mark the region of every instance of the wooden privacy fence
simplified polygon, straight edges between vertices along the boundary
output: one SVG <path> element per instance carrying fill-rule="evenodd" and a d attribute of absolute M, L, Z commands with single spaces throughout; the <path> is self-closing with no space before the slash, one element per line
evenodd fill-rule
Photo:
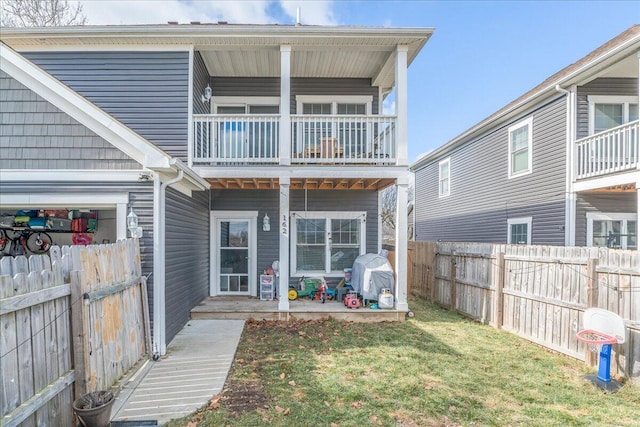
<path fill-rule="evenodd" d="M 584 310 L 590 307 L 599 307 L 616 313 L 624 319 L 627 330 L 626 344 L 613 346 L 615 354 L 612 364 L 612 374 L 629 376 L 636 384 L 640 381 L 640 252 L 588 247 L 574 247 L 503 245 L 482 243 L 410 242 L 408 253 L 410 293 L 484 323 L 488 323 L 551 349 L 585 361 L 593 367 L 597 364 L 596 355 L 575 338 L 576 332 L 582 329 Z"/>
<path fill-rule="evenodd" d="M 150 340 L 145 278 L 141 275 L 139 246 L 137 240 L 126 240 L 110 245 L 90 246 L 52 247 L 49 255 L 34 255 L 30 257 L 3 257 L 0 261 L 0 325 L 2 332 L 0 351 L 0 405 L 2 426 L 74 426 L 71 403 L 76 398 L 88 392 L 109 388 L 146 353 L 150 351 Z"/>

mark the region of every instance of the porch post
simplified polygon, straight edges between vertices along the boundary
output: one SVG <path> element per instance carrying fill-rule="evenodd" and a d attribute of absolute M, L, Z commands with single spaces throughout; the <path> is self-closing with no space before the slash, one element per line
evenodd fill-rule
<path fill-rule="evenodd" d="M 280 137 L 279 145 L 280 165 L 291 165 L 291 128 L 290 105 L 291 71 L 290 73 L 291 63 L 291 46 L 283 44 L 280 48 L 281 56 L 280 85 L 280 127 L 279 131 Z"/>
<path fill-rule="evenodd" d="M 407 140 L 408 136 L 407 127 L 407 57 L 408 47 L 405 45 L 399 45 L 396 49 L 395 78 L 396 111 L 397 153 L 397 165 L 408 165 L 408 155 Z"/>
<path fill-rule="evenodd" d="M 408 220 L 407 216 L 408 204 L 408 176 L 397 179 L 396 233 L 395 240 L 396 245 L 395 250 L 396 288 L 396 310 L 408 311 L 407 292 L 407 261 L 408 239 Z"/>
<path fill-rule="evenodd" d="M 279 217 L 276 222 L 279 232 L 279 296 L 278 307 L 279 311 L 289 311 L 288 289 L 289 283 L 289 269 L 290 271 L 289 260 L 290 251 L 289 242 L 289 232 L 290 228 L 289 219 L 290 215 L 289 208 L 290 177 L 279 177 Z"/>

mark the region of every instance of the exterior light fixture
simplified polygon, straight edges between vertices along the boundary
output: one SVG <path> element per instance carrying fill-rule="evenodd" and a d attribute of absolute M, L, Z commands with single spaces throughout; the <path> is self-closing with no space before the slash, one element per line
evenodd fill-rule
<path fill-rule="evenodd" d="M 133 211 L 131 206 L 130 208 L 130 212 L 127 216 L 126 223 L 127 223 L 127 227 L 130 233 L 132 238 L 141 238 L 143 234 L 142 227 L 138 226 L 138 217 Z"/>
<path fill-rule="evenodd" d="M 209 102 L 211 97 L 212 97 L 212 90 L 209 84 L 207 86 L 204 91 L 204 93 L 201 97 L 202 102 L 205 103 Z"/>
<path fill-rule="evenodd" d="M 270 231 L 270 219 L 265 211 L 265 215 L 263 219 L 263 231 L 267 232 Z"/>

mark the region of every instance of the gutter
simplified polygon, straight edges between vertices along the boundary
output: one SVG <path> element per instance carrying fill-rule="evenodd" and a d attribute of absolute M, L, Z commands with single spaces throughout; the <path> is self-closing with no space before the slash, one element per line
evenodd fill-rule
<path fill-rule="evenodd" d="M 156 173 L 158 179 L 154 181 L 154 221 L 156 233 L 156 237 L 154 240 L 154 288 L 153 297 L 154 321 L 153 336 L 154 360 L 157 356 L 166 354 L 167 345 L 166 340 L 166 266 L 165 260 L 166 254 L 166 232 L 165 228 L 166 220 L 166 189 L 172 185 L 182 181 L 184 177 L 184 169 L 178 166 L 178 172 L 177 176 L 164 182 L 160 183 L 159 174 Z M 176 159 L 172 159 L 171 164 L 177 163 Z"/>

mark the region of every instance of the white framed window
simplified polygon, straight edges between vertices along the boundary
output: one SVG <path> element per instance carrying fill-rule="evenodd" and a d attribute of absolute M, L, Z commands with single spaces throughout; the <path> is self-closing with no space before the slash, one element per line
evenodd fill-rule
<path fill-rule="evenodd" d="M 634 96 L 614 96 L 592 95 L 588 97 L 589 107 L 589 134 L 592 135 L 633 121 L 638 120 L 638 97 Z"/>
<path fill-rule="evenodd" d="M 587 246 L 594 246 L 634 250 L 638 250 L 637 218 L 635 214 L 631 213 L 595 213 L 591 212 L 586 214 L 587 220 Z"/>
<path fill-rule="evenodd" d="M 343 275 L 345 268 L 351 268 L 356 257 L 366 253 L 366 212 L 343 212 L 305 211 L 305 212 L 291 212 L 291 237 L 292 241 L 291 266 L 291 276 L 305 276 L 323 274 Z"/>
<path fill-rule="evenodd" d="M 532 124 L 533 118 L 531 117 L 508 128 L 508 150 L 509 154 L 508 159 L 508 177 L 511 178 L 532 173 Z"/>
<path fill-rule="evenodd" d="M 212 109 L 214 114 L 279 114 L 280 97 L 260 97 L 218 96 L 212 97 Z"/>
<path fill-rule="evenodd" d="M 508 231 L 507 244 L 531 244 L 532 217 L 521 217 L 519 218 L 511 218 L 507 220 L 508 224 Z"/>
<path fill-rule="evenodd" d="M 372 115 L 372 107 L 373 97 L 369 95 L 296 95 L 297 114 L 310 114 L 314 115 L 318 114 L 337 115 Z"/>
<path fill-rule="evenodd" d="M 440 161 L 438 166 L 439 170 L 439 177 L 438 181 L 439 191 L 439 197 L 444 197 L 449 196 L 450 192 L 450 158 Z"/>

